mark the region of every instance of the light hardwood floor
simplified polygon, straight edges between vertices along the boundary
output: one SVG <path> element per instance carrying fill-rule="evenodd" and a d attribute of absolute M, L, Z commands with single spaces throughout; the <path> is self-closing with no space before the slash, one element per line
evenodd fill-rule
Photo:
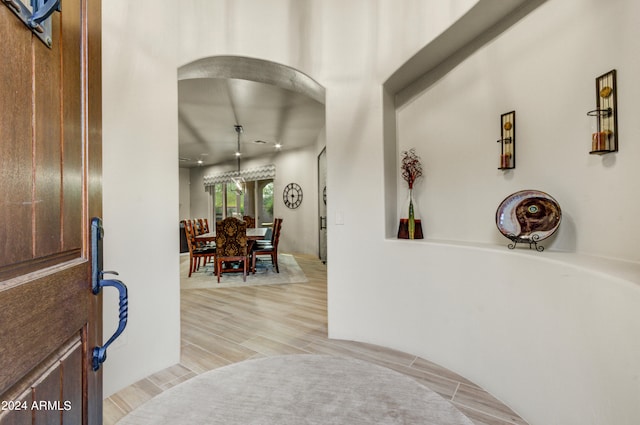
<path fill-rule="evenodd" d="M 307 283 L 218 289 L 193 289 L 181 291 L 182 337 L 181 362 L 131 385 L 108 398 L 104 402 L 104 425 L 111 425 L 141 404 L 164 391 L 203 372 L 247 359 L 288 354 L 311 353 L 352 357 L 387 367 L 409 376 L 435 391 L 451 402 L 477 425 L 523 425 L 527 423 L 509 408 L 476 385 L 462 377 L 425 359 L 379 346 L 327 338 L 327 297 L 326 266 L 313 256 L 295 255 L 296 259 L 308 278 Z"/>

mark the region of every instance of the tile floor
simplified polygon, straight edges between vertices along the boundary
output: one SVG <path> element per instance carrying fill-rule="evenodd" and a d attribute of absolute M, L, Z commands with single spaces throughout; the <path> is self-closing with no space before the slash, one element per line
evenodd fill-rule
<path fill-rule="evenodd" d="M 328 354 L 353 357 L 387 367 L 412 377 L 449 400 L 477 425 L 526 425 L 527 423 L 508 407 L 473 383 L 458 375 L 427 360 L 405 353 L 373 345 L 327 338 L 326 287 L 326 266 L 312 256 L 296 255 L 297 261 L 309 279 L 306 283 L 218 289 L 191 289 L 181 291 L 182 337 L 181 362 L 144 379 L 114 394 L 104 401 L 104 425 L 114 424 L 129 412 L 156 395 L 203 372 L 233 363 L 260 357 L 301 353 Z"/>

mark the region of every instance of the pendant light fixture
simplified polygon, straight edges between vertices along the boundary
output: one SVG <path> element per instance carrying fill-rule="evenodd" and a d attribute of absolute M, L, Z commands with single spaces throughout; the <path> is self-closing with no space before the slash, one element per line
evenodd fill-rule
<path fill-rule="evenodd" d="M 237 149 L 235 153 L 236 158 L 237 162 L 237 177 L 232 179 L 236 187 L 235 192 L 239 195 L 243 195 L 245 187 L 245 183 L 244 179 L 241 175 L 241 157 L 240 138 L 240 134 L 243 133 L 243 129 L 242 125 L 236 124 L 234 128 L 237 134 Z"/>

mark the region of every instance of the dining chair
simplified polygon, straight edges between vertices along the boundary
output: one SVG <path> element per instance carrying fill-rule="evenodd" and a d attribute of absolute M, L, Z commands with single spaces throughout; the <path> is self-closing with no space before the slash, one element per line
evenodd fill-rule
<path fill-rule="evenodd" d="M 209 233 L 209 230 L 208 219 L 199 218 L 198 220 L 197 218 L 198 228 L 199 230 L 198 235 Z"/>
<path fill-rule="evenodd" d="M 243 219 L 247 225 L 247 228 L 255 228 L 256 226 L 256 222 L 254 217 L 248 215 L 244 215 L 246 216 L 243 216 Z"/>
<path fill-rule="evenodd" d="M 275 226 L 275 219 L 272 227 L 267 228 L 267 229 L 263 238 L 264 239 L 259 239 L 254 241 L 255 243 L 258 247 L 263 246 L 273 245 L 273 229 Z"/>
<path fill-rule="evenodd" d="M 203 221 L 203 229 L 204 233 L 208 233 L 210 232 L 209 223 L 207 218 L 204 218 Z"/>
<path fill-rule="evenodd" d="M 190 232 L 192 236 L 191 241 L 194 247 L 198 249 L 203 248 L 208 248 L 216 246 L 214 243 L 208 243 L 196 240 L 196 236 L 203 234 L 204 232 L 200 231 L 201 226 L 198 222 L 198 219 L 190 220 L 192 219 L 182 220 L 185 224 L 185 233 Z"/>
<path fill-rule="evenodd" d="M 277 273 L 279 273 L 278 258 L 278 247 L 283 218 L 276 218 L 274 221 L 271 244 L 255 244 L 252 253 L 252 263 L 251 270 L 255 275 L 257 256 L 263 256 L 270 255 L 273 266 Z"/>
<path fill-rule="evenodd" d="M 203 234 L 203 228 L 202 221 L 199 219 L 193 219 L 193 223 L 194 233 L 196 236 Z"/>
<path fill-rule="evenodd" d="M 194 233 L 193 224 L 191 220 L 190 219 L 182 220 L 183 224 L 184 222 L 185 231 L 186 233 L 189 232 L 192 234 Z"/>
<path fill-rule="evenodd" d="M 189 270 L 188 277 L 191 277 L 192 273 L 200 269 L 201 260 L 203 260 L 205 266 L 209 260 L 215 260 L 216 248 L 211 246 L 199 247 L 196 246 L 194 229 L 192 225 L 186 223 L 187 219 L 185 222 L 185 232 L 189 253 Z"/>
<path fill-rule="evenodd" d="M 218 282 L 223 272 L 238 272 L 239 270 L 228 265 L 233 262 L 238 263 L 242 263 L 243 281 L 246 281 L 249 257 L 248 254 L 248 239 L 246 233 L 246 222 L 233 217 L 228 217 L 216 223 L 216 273 Z"/>

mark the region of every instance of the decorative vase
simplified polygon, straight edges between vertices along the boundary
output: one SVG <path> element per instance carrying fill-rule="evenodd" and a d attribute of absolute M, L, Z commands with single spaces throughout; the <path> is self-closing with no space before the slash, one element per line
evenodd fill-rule
<path fill-rule="evenodd" d="M 409 190 L 408 196 L 403 208 L 404 211 L 401 215 L 397 237 L 400 239 L 423 239 L 423 235 L 420 216 L 417 205 L 413 197 L 413 190 L 411 187 Z"/>

